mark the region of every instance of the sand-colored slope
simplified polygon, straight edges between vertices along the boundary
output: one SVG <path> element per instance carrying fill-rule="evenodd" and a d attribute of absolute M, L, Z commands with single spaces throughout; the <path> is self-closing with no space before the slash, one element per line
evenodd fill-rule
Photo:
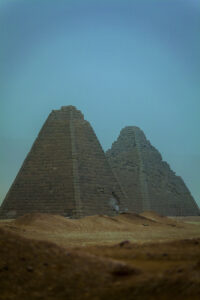
<path fill-rule="evenodd" d="M 133 242 L 142 243 L 146 242 L 171 240 L 175 239 L 199 237 L 200 235 L 200 226 L 188 224 L 181 221 L 173 220 L 169 218 L 160 216 L 151 212 L 146 212 L 141 215 L 130 213 L 121 214 L 114 217 L 109 217 L 104 215 L 90 216 L 79 219 L 67 219 L 61 216 L 46 214 L 28 214 L 9 222 L 0 222 L 0 226 L 5 228 L 22 236 L 33 239 L 52 241 L 64 247 L 85 246 L 89 245 L 118 243 L 124 240 L 129 240 Z"/>
<path fill-rule="evenodd" d="M 89 232 L 98 231 L 120 231 L 133 230 L 134 228 L 133 226 L 141 225 L 145 226 L 157 226 L 168 225 L 183 226 L 183 223 L 172 220 L 167 217 L 161 216 L 153 212 L 145 212 L 142 214 L 128 213 L 124 213 L 113 217 L 102 215 L 89 216 L 79 219 L 70 219 L 57 215 L 36 213 L 32 214 L 27 214 L 11 222 L 12 225 L 19 227 L 21 226 L 38 228 L 41 230 L 50 230 L 55 231 L 61 230 L 70 231 L 91 231 Z"/>

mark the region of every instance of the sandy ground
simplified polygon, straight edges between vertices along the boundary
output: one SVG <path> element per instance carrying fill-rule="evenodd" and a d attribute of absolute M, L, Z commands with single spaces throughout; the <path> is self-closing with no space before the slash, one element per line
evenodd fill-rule
<path fill-rule="evenodd" d="M 160 216 L 153 212 L 145 212 L 140 215 L 130 213 L 112 217 L 102 215 L 86 217 L 78 220 L 67 219 L 61 216 L 44 214 L 29 214 L 15 220 L 0 221 L 0 299 L 131 299 L 200 299 L 200 217 L 170 218 Z"/>

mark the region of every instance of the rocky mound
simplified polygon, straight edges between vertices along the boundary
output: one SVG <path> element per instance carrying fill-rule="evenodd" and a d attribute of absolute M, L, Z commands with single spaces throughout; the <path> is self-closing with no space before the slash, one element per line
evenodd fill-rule
<path fill-rule="evenodd" d="M 178 225 L 176 221 L 170 218 L 159 214 L 153 211 L 146 211 L 140 214 L 140 216 L 142 216 L 150 220 L 152 220 L 161 224 L 174 225 L 172 224 L 177 225 Z"/>
<path fill-rule="evenodd" d="M 40 230 L 54 231 L 65 230 L 66 232 L 71 231 L 87 232 L 88 231 L 116 231 L 125 229 L 129 228 L 130 229 L 135 225 L 141 225 L 145 223 L 153 226 L 158 225 L 155 223 L 163 223 L 167 224 L 170 220 L 166 217 L 162 217 L 157 214 L 153 212 L 144 212 L 143 214 L 129 213 L 123 213 L 119 215 L 114 217 L 103 215 L 89 216 L 79 219 L 68 219 L 64 217 L 58 215 L 35 213 L 31 214 L 27 214 L 11 222 L 14 225 L 18 227 L 32 227 L 37 228 Z M 174 223 L 175 221 L 170 221 Z"/>
<path fill-rule="evenodd" d="M 65 229 L 65 230 L 69 229 L 73 229 L 74 225 L 72 221 L 66 218 L 59 215 L 48 214 L 38 213 L 28 213 L 30 214 L 26 214 L 23 216 L 18 218 L 12 222 L 14 225 L 19 226 L 31 226 L 38 227 L 42 230 L 54 230 L 56 226 L 57 229 Z"/>
<path fill-rule="evenodd" d="M 140 243 L 161 242 L 178 239 L 182 239 L 190 237 L 195 238 L 200 236 L 200 227 L 195 224 L 190 224 L 174 219 L 164 217 L 152 212 L 145 212 L 140 215 L 133 213 L 123 213 L 114 217 L 103 215 L 89 216 L 79 219 L 69 219 L 58 215 L 42 214 L 28 214 L 15 220 L 0 222 L 0 228 L 4 228 L 9 231 L 24 237 L 37 240 L 42 240 L 54 242 L 60 246 L 65 247 L 79 247 L 90 245 L 95 245 L 99 244 L 103 245 L 114 244 L 124 240 L 128 240 Z"/>

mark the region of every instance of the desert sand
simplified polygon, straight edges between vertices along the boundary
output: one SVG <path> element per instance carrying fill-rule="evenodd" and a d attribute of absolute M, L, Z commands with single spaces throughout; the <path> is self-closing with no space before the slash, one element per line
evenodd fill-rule
<path fill-rule="evenodd" d="M 172 218 L 164 217 L 152 212 L 145 212 L 139 215 L 132 213 L 121 214 L 113 217 L 103 215 L 91 216 L 80 219 L 68 219 L 58 215 L 40 214 L 28 214 L 15 220 L 0 220 L 0 299 L 126 299 L 200 299 L 200 217 Z"/>

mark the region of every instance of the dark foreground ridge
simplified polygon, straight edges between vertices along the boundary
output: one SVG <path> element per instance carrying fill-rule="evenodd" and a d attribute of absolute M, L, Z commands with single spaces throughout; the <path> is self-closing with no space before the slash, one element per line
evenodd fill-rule
<path fill-rule="evenodd" d="M 86 215 L 94 215 L 98 213 L 103 214 L 112 215 L 125 210 L 126 197 L 122 191 L 113 173 L 100 144 L 90 124 L 84 118 L 83 114 L 73 106 L 65 106 L 58 110 L 53 110 L 48 117 L 25 160 L 1 207 L 0 210 L 0 218 L 15 218 L 22 215 L 35 212 L 59 214 L 68 217 L 79 218 Z"/>
<path fill-rule="evenodd" d="M 163 215 L 176 216 L 199 215 L 199 209 L 196 203 L 182 179 L 181 177 L 175 175 L 175 174 L 167 163 L 163 161 L 161 155 L 156 148 L 152 146 L 150 142 L 146 138 L 143 132 L 140 128 L 133 126 L 123 128 L 116 142 L 113 143 L 111 149 L 107 151 L 106 155 L 113 170 L 121 184 L 129 199 L 128 209 L 136 212 L 140 212 L 148 210 L 154 211 Z"/>
<path fill-rule="evenodd" d="M 0 227 L 0 283 L 1 299 L 19 300 L 24 299 L 39 299 L 60 300 L 67 299 L 71 300 L 78 299 L 82 300 L 101 299 L 119 300 L 124 299 L 130 300 L 135 299 L 137 300 L 146 299 L 152 300 L 157 299 L 173 299 L 182 300 L 199 299 L 200 289 L 200 239 L 187 239 L 164 243 L 146 244 L 137 244 L 126 241 L 108 246 L 99 246 L 76 249 L 70 248 L 64 248 L 50 242 L 33 240 L 22 237 L 17 234 Z"/>

